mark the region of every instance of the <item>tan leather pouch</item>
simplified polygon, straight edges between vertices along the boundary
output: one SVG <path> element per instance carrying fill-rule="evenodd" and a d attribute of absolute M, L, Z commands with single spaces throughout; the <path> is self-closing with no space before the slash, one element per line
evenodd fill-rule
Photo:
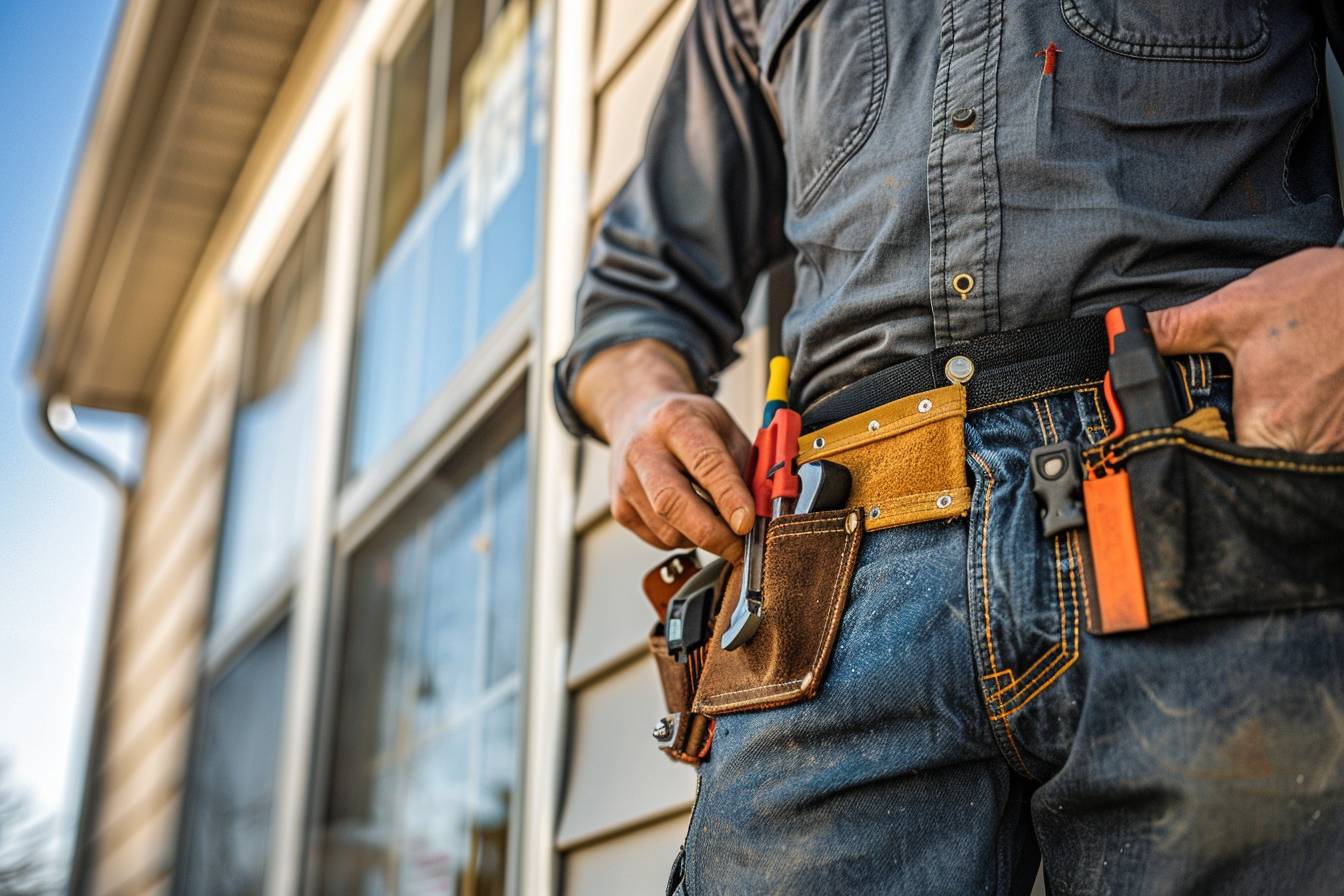
<path fill-rule="evenodd" d="M 765 550 L 761 624 L 752 640 L 735 651 L 722 650 L 720 643 L 738 599 L 741 565 L 735 566 L 723 589 L 692 710 L 709 716 L 782 706 L 812 698 L 818 693 L 837 637 L 864 530 L 864 514 L 860 507 L 780 518 L 769 523 Z"/>
<path fill-rule="evenodd" d="M 847 466 L 854 482 L 849 504 L 865 508 L 867 531 L 965 515 L 969 508 L 971 491 L 967 481 L 964 433 L 964 423 L 967 413 L 964 386 L 950 385 L 893 401 L 872 410 L 804 435 L 800 440 L 799 464 L 823 458 Z"/>

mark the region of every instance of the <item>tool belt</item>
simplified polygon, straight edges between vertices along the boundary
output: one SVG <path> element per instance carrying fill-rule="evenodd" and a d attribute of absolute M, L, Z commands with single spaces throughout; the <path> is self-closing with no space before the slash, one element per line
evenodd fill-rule
<path fill-rule="evenodd" d="M 966 515 L 970 502 L 963 427 L 969 413 L 1104 383 L 1111 358 L 1106 325 L 1099 316 L 1053 323 L 951 346 L 869 376 L 822 398 L 804 413 L 797 463 L 824 458 L 844 465 L 853 476 L 848 508 L 771 519 L 765 539 L 762 618 L 753 640 L 734 651 L 721 646 L 741 577 L 740 564 L 701 571 L 693 553 L 672 556 L 645 578 L 645 590 L 661 621 L 677 589 L 699 573 L 713 634 L 680 661 L 669 655 L 664 622 L 657 623 L 650 638 L 669 712 L 653 731 L 660 747 L 674 759 L 697 764 L 709 755 L 716 715 L 778 707 L 814 697 L 822 685 L 865 532 Z M 1086 525 L 1089 633 L 1107 635 L 1198 617 L 1344 605 L 1344 453 L 1322 455 L 1249 448 L 1232 443 L 1216 408 L 1187 414 L 1166 426 L 1117 431 L 1117 408 L 1110 437 L 1090 447 L 1046 446 L 1032 456 L 1045 539 Z M 1215 372 L 1225 376 L 1231 368 L 1214 358 Z"/>

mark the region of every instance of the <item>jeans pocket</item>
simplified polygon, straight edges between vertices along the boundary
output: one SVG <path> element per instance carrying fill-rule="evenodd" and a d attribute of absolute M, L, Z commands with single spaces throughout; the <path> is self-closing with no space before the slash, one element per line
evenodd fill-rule
<path fill-rule="evenodd" d="M 1090 451 L 1094 476 L 1085 485 L 1096 585 L 1089 628 L 1095 635 L 1202 616 L 1344 606 L 1344 454 L 1309 454 L 1241 446 L 1214 436 L 1169 427 L 1136 433 Z M 1121 567 L 1129 543 L 1139 563 L 1128 571 Z M 1132 522 L 1125 520 L 1125 506 L 1131 508 Z"/>
<path fill-rule="evenodd" d="M 738 601 L 741 576 L 740 563 L 729 577 L 718 612 L 693 707 L 695 712 L 712 716 L 788 705 L 815 697 L 821 685 L 839 630 L 864 531 L 862 508 L 852 508 L 782 517 L 771 522 L 766 534 L 760 624 L 753 637 L 735 650 L 724 650 L 720 643 Z"/>

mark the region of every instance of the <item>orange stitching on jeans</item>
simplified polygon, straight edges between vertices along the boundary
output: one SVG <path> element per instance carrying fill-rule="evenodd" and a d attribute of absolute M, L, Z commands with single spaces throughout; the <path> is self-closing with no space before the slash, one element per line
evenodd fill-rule
<path fill-rule="evenodd" d="M 1240 456 L 1196 444 L 1179 435 L 1164 437 L 1154 437 L 1164 433 L 1179 433 L 1180 430 L 1162 429 L 1143 433 L 1137 433 L 1121 440 L 1111 447 L 1111 454 L 1102 460 L 1121 462 L 1134 454 L 1164 446 L 1179 445 L 1191 451 L 1241 466 L 1285 470 L 1307 474 L 1333 474 L 1344 473 L 1344 465 L 1328 464 L 1311 464 Z M 1119 454 L 1114 451 L 1123 445 L 1128 448 L 1141 438 L 1145 439 L 1130 450 Z M 1088 468 L 1094 471 L 1095 465 Z"/>
<path fill-rule="evenodd" d="M 1106 418 L 1100 401 L 1099 390 L 1095 387 L 1090 390 L 1095 408 L 1097 413 L 1098 428 L 1102 429 L 1103 433 L 1106 432 Z"/>
<path fill-rule="evenodd" d="M 1000 702 L 1001 712 L 1004 719 L 1026 707 L 1047 690 L 1078 658 L 1078 648 L 1079 634 L 1076 581 L 1074 575 L 1075 560 L 1071 543 L 1068 547 L 1070 560 L 1070 584 L 1073 607 L 1073 617 L 1074 629 L 1073 633 L 1074 647 L 1071 653 L 1066 649 L 1061 657 L 1062 665 L 1046 680 L 1014 706 L 1007 708 L 1006 703 L 1017 702 L 1016 694 L 1013 699 Z M 1067 643 L 1067 632 L 1063 634 Z"/>
<path fill-rule="evenodd" d="M 1047 398 L 1044 402 L 1045 407 L 1050 426 L 1050 429 L 1054 442 L 1058 442 L 1059 438 L 1052 412 Z"/>
<path fill-rule="evenodd" d="M 1022 771 L 1030 777 L 1030 773 L 1019 749 L 1012 733 L 1011 724 L 1008 718 L 1004 717 L 1002 720 L 1003 726 L 1006 736 L 1015 756 L 1016 756 Z"/>
<path fill-rule="evenodd" d="M 997 667 L 991 631 L 987 553 L 989 520 L 992 494 L 995 482 L 992 472 L 986 462 L 976 452 L 969 452 L 969 456 L 981 466 L 988 480 L 984 502 L 984 519 L 982 533 L 981 570 L 985 632 L 991 671 L 996 673 Z"/>
<path fill-rule="evenodd" d="M 1057 663 L 1067 661 L 1069 657 L 1069 651 L 1067 646 L 1068 632 L 1062 588 L 1063 582 L 1059 549 L 1060 537 L 1056 536 L 1053 540 L 1057 593 L 1060 615 L 1060 640 L 1043 654 L 1013 683 L 994 693 L 1002 701 L 1011 701 L 1014 694 L 1029 686 L 1052 671 Z M 1036 670 L 1048 657 L 1049 661 L 1043 670 Z M 1051 657 L 1057 651 L 1061 654 L 1057 657 Z"/>
<path fill-rule="evenodd" d="M 1185 365 L 1178 361 L 1175 363 L 1180 371 L 1180 381 L 1184 390 L 1187 401 L 1187 411 L 1193 411 L 1195 407 L 1194 400 L 1190 389 L 1189 378 Z"/>
<path fill-rule="evenodd" d="M 1055 655 L 1061 650 L 1061 644 L 1057 642 L 1052 645 L 1035 660 L 1019 677 L 1014 679 L 1010 678 L 1009 682 L 996 690 L 990 696 L 1000 701 L 1009 699 L 1013 693 L 1024 685 L 1030 683 L 1033 678 L 1038 676 L 1038 668 L 1045 664 L 1050 667 L 1060 659 Z"/>
<path fill-rule="evenodd" d="M 1044 422 L 1037 402 L 1033 400 L 1032 404 L 1033 410 L 1037 418 L 1043 444 L 1049 443 L 1049 439 L 1047 435 Z"/>
<path fill-rule="evenodd" d="M 1081 541 L 1076 530 L 1071 530 L 1069 536 L 1077 550 L 1079 570 L 1079 580 L 1083 595 L 1083 608 L 1089 630 L 1093 627 L 1090 613 L 1090 596 L 1087 586 L 1087 574 L 1083 566 L 1083 553 L 1081 547 Z"/>
<path fill-rule="evenodd" d="M 1101 380 L 1090 380 L 1074 384 L 1048 389 L 1035 393 L 1008 399 L 980 406 L 973 409 L 968 409 L 968 414 L 990 410 L 1024 402 L 1034 399 L 1066 392 L 1075 391 L 1099 384 Z"/>

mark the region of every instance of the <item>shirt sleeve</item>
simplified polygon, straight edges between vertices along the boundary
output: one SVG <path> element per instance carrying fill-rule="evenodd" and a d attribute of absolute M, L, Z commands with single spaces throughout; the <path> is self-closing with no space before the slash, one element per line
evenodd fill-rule
<path fill-rule="evenodd" d="M 758 82 L 753 24 L 729 10 L 738 0 L 698 0 L 678 49 L 649 126 L 643 159 L 604 214 L 578 294 L 576 335 L 567 353 L 556 365 L 555 403 L 566 428 L 577 435 L 591 434 L 573 408 L 571 392 L 577 373 L 598 351 L 648 337 L 664 342 L 685 357 L 701 392 L 712 393 L 717 373 L 735 358 L 734 344 L 742 333 L 741 317 L 757 273 L 788 251 L 783 232 L 786 179 L 780 135 Z"/>

